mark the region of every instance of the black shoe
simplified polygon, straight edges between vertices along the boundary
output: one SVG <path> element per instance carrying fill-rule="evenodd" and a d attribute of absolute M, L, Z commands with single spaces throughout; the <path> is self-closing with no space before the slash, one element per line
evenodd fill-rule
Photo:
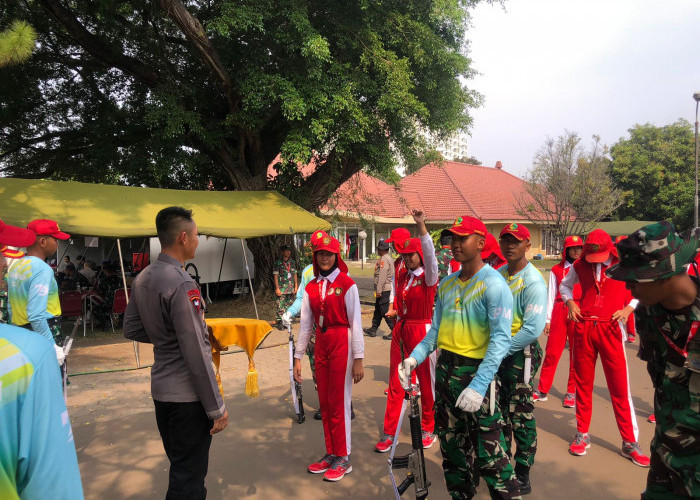
<path fill-rule="evenodd" d="M 529 478 L 529 474 L 525 474 L 523 475 L 516 475 L 516 479 L 519 486 L 520 491 L 521 495 L 530 494 L 532 490 L 531 485 Z"/>
<path fill-rule="evenodd" d="M 353 420 L 357 417 L 356 416 L 353 408 L 351 411 L 351 420 Z"/>
<path fill-rule="evenodd" d="M 315 420 L 322 420 L 321 410 L 320 409 L 315 412 L 314 417 Z"/>
<path fill-rule="evenodd" d="M 370 337 L 376 337 L 377 335 L 377 331 L 371 328 L 364 328 L 363 330 L 365 334 L 366 335 Z"/>
<path fill-rule="evenodd" d="M 388 334 L 383 336 L 382 338 L 386 340 L 392 340 L 392 333 L 390 333 Z"/>
<path fill-rule="evenodd" d="M 285 330 L 285 328 L 281 320 L 278 320 L 276 324 L 277 329 L 281 331 Z"/>

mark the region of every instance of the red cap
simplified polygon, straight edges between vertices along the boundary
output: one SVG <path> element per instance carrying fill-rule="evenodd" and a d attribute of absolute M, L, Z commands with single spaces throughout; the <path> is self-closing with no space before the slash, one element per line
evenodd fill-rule
<path fill-rule="evenodd" d="M 581 246 L 582 247 L 584 243 L 581 237 L 574 235 L 565 238 L 564 245 L 564 250 L 565 250 L 571 247 Z"/>
<path fill-rule="evenodd" d="M 473 234 L 477 234 L 486 237 L 487 235 L 487 229 L 481 220 L 468 216 L 460 216 L 455 220 L 453 224 L 448 230 L 454 234 L 461 236 L 467 236 Z"/>
<path fill-rule="evenodd" d="M 616 244 L 623 240 L 627 238 L 627 235 L 620 235 L 615 238 L 614 243 Z"/>
<path fill-rule="evenodd" d="M 340 256 L 340 242 L 335 238 L 330 236 L 323 231 L 316 231 L 312 236 L 311 241 L 313 252 L 313 258 L 314 274 L 318 277 L 318 268 L 316 260 L 316 256 L 317 252 L 322 250 L 327 251 L 336 255 L 338 269 L 344 273 L 348 273 L 348 268 Z"/>
<path fill-rule="evenodd" d="M 514 222 L 507 225 L 502 229 L 498 238 L 502 238 L 505 234 L 509 234 L 516 238 L 517 240 L 522 241 L 526 239 L 530 240 L 531 236 L 529 231 L 524 224 L 520 224 Z"/>
<path fill-rule="evenodd" d="M 506 261 L 502 254 L 498 242 L 494 236 L 490 232 L 486 236 L 484 247 L 481 253 L 482 260 L 488 259 L 492 254 L 496 254 L 501 260 Z"/>
<path fill-rule="evenodd" d="M 36 239 L 36 234 L 30 230 L 6 224 L 0 220 L 0 245 L 7 245 L 17 247 L 27 247 L 32 245 Z M 9 254 L 5 256 L 11 257 Z"/>
<path fill-rule="evenodd" d="M 611 253 L 617 257 L 617 254 L 612 242 L 610 235 L 601 229 L 595 229 L 588 234 L 584 243 L 582 256 L 588 263 L 600 263 L 604 262 L 609 258 Z"/>
<path fill-rule="evenodd" d="M 411 236 L 409 231 L 405 228 L 397 228 L 392 230 L 389 238 L 385 240 L 388 243 L 394 243 L 394 244 L 398 252 L 398 246 L 403 245 L 405 240 L 410 239 Z"/>
<path fill-rule="evenodd" d="M 60 230 L 57 222 L 47 219 L 38 219 L 30 222 L 27 226 L 27 228 L 33 231 L 37 235 L 46 235 L 51 236 L 60 240 L 66 240 L 70 238 L 70 235 L 61 231 Z"/>
<path fill-rule="evenodd" d="M 9 258 L 18 259 L 24 256 L 24 252 L 2 245 L 4 246 L 0 246 L 0 253 L 5 257 Z"/>
<path fill-rule="evenodd" d="M 421 263 L 423 262 L 423 254 L 421 242 L 419 238 L 412 238 L 405 240 L 401 246 L 397 246 L 397 252 L 401 254 L 407 254 L 411 253 L 416 252 L 420 255 Z"/>

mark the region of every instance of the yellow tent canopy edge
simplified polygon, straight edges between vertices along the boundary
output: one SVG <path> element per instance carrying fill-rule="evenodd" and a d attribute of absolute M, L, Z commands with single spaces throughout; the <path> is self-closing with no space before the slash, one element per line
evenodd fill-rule
<path fill-rule="evenodd" d="M 317 230 L 330 230 L 330 224 L 300 207 L 275 191 L 191 191 L 28 179 L 0 178 L 0 219 L 7 223 L 22 226 L 35 219 L 44 218 L 56 220 L 63 231 L 78 235 L 120 238 L 156 236 L 155 215 L 163 208 L 170 206 L 181 206 L 193 211 L 200 234 L 218 237 L 249 238 L 281 234 L 310 233 Z"/>

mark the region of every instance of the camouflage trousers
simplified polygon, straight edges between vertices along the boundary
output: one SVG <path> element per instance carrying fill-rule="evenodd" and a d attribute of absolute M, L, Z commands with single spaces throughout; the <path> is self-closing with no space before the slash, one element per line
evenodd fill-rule
<path fill-rule="evenodd" d="M 276 321 L 281 321 L 281 317 L 286 311 L 294 302 L 296 298 L 296 294 L 292 293 L 283 294 L 277 298 L 277 306 Z"/>
<path fill-rule="evenodd" d="M 530 347 L 531 356 L 530 379 L 528 383 L 524 383 L 524 374 L 525 356 L 524 351 L 519 351 L 503 359 L 498 371 L 497 376 L 500 383 L 499 404 L 502 409 L 504 422 L 503 434 L 505 439 L 508 456 L 512 458 L 512 441 L 515 440 L 516 447 L 515 454 L 515 469 L 517 474 L 527 473 L 534 462 L 537 446 L 537 432 L 533 399 L 534 377 L 542 361 L 542 351 L 539 342 L 535 341 Z"/>
<path fill-rule="evenodd" d="M 470 383 L 478 368 L 479 361 L 457 356 L 447 351 L 443 351 L 437 363 L 435 388 L 436 392 L 435 409 L 436 432 L 440 441 L 440 448 L 443 459 L 442 465 L 447 488 L 451 497 L 460 500 L 473 498 L 476 494 L 476 487 L 478 483 L 478 474 L 474 469 L 475 464 L 490 489 L 492 498 L 505 499 L 520 498 L 518 486 L 505 449 L 505 442 L 502 432 L 503 422 L 498 403 L 492 416 L 489 411 L 489 393 L 485 397 L 481 408 L 476 413 L 465 412 L 454 405 L 460 394 Z"/>
<path fill-rule="evenodd" d="M 650 465 L 646 489 L 641 498 L 647 500 L 661 500 L 683 498 L 700 498 L 700 373 L 681 367 L 676 367 L 668 363 L 665 371 L 660 374 L 656 383 L 655 398 L 654 404 L 656 421 L 654 436 L 651 443 Z"/>
<path fill-rule="evenodd" d="M 316 387 L 316 380 L 315 361 L 314 357 L 315 349 L 315 326 L 314 331 L 309 339 L 306 349 L 306 354 L 308 355 L 310 366 L 312 373 L 312 377 Z"/>

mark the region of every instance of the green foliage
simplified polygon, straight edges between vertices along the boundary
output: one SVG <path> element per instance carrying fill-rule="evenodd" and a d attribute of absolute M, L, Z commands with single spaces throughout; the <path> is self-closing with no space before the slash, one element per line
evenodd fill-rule
<path fill-rule="evenodd" d="M 334 188 L 360 169 L 389 180 L 395 179 L 396 151 L 413 168 L 434 156 L 417 131 L 420 126 L 441 137 L 470 126 L 468 110 L 480 104 L 481 96 L 463 83 L 474 75 L 466 52 L 468 11 L 478 0 L 335 1 L 193 0 L 182 2 L 195 22 L 176 24 L 177 0 L 142 1 L 72 0 L 60 2 L 63 13 L 49 12 L 49 2 L 0 2 L 0 29 L 8 29 L 1 19 L 24 19 L 36 30 L 37 42 L 32 64 L 2 68 L 0 82 L 0 172 L 6 175 L 171 187 L 230 189 L 277 189 L 312 211 L 324 203 Z M 297 165 L 314 160 L 327 171 L 310 183 L 299 174 Z M 277 179 L 268 179 L 267 167 L 281 153 Z M 28 40 L 28 30 L 23 27 L 21 39 Z M 74 26 L 83 26 L 88 37 Z"/>
<path fill-rule="evenodd" d="M 617 212 L 621 220 L 669 220 L 682 229 L 690 229 L 693 223 L 694 183 L 694 135 L 692 125 L 684 120 L 680 119 L 674 123 L 660 127 L 649 124 L 637 125 L 628 130 L 630 136 L 619 141 L 611 148 L 612 161 L 610 173 L 614 183 L 622 192 L 622 204 Z"/>
<path fill-rule="evenodd" d="M 33 28 L 24 21 L 15 20 L 9 28 L 0 33 L 0 67 L 21 63 L 28 59 L 31 55 L 35 45 L 37 34 Z"/>

